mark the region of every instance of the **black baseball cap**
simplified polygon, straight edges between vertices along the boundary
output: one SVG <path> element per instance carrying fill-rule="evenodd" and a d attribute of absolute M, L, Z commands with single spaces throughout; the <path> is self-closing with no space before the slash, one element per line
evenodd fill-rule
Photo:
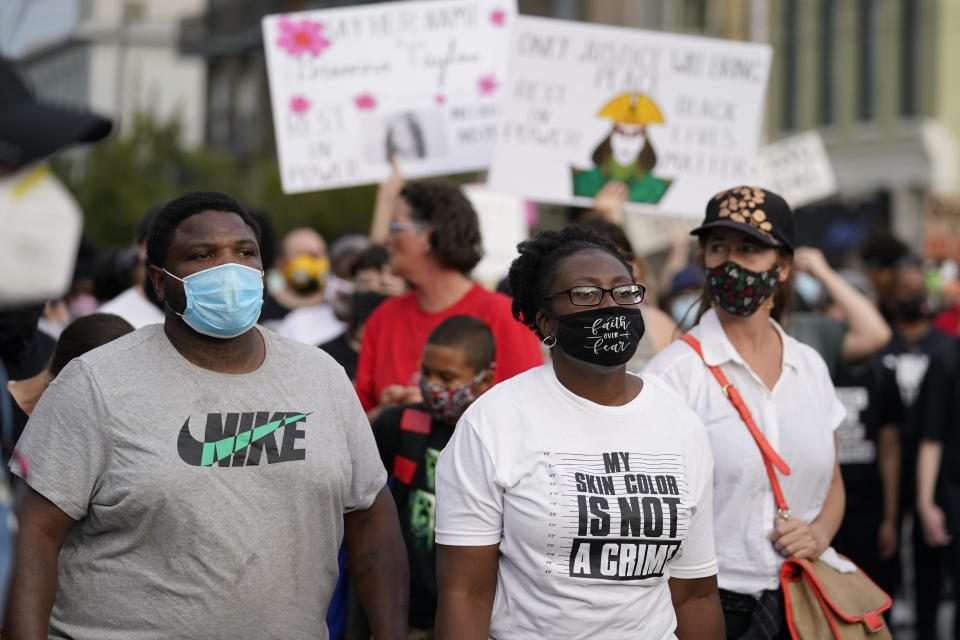
<path fill-rule="evenodd" d="M 0 59 L 0 163 L 22 165 L 41 159 L 70 144 L 97 141 L 107 136 L 112 128 L 111 120 L 84 110 L 38 102 L 8 60 Z"/>
<path fill-rule="evenodd" d="M 707 204 L 705 218 L 700 226 L 691 231 L 691 235 L 699 236 L 714 228 L 730 228 L 744 233 L 767 245 L 778 248 L 783 247 L 793 251 L 795 242 L 793 215 L 792 210 L 783 198 L 777 194 L 758 187 L 750 186 L 738 186 L 719 193 L 712 197 Z"/>

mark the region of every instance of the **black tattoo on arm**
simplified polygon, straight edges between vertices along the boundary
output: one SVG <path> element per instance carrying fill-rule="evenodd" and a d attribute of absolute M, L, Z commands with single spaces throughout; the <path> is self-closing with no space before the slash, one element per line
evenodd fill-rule
<path fill-rule="evenodd" d="M 358 556 L 352 564 L 350 572 L 351 577 L 355 584 L 367 577 L 374 571 L 377 560 L 380 558 L 381 553 L 379 549 L 373 549 Z"/>

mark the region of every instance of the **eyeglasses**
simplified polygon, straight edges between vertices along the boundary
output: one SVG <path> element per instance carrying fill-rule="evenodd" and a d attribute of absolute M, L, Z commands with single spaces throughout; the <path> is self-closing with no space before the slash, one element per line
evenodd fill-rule
<path fill-rule="evenodd" d="M 545 299 L 551 299 L 560 295 L 567 294 L 571 303 L 576 306 L 594 306 L 601 303 L 604 293 L 609 293 L 614 302 L 619 305 L 629 305 L 638 304 L 643 301 L 645 293 L 645 286 L 638 284 L 624 284 L 608 289 L 597 286 L 577 286 L 551 294 L 547 295 Z"/>
<path fill-rule="evenodd" d="M 396 231 L 404 230 L 415 231 L 420 231 L 425 229 L 429 226 L 424 224 L 411 222 L 410 223 L 394 221 L 389 222 L 389 231 Z"/>

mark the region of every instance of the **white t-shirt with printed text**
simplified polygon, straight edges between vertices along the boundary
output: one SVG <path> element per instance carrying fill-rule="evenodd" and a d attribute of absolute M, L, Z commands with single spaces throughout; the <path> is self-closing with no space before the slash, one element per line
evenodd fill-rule
<path fill-rule="evenodd" d="M 490 638 L 586 638 L 615 637 L 670 639 L 677 624 L 667 578 L 704 578 L 717 573 L 712 532 L 712 458 L 699 418 L 659 384 L 645 379 L 642 391 L 624 406 L 600 406 L 572 393 L 561 384 L 549 364 L 513 377 L 488 391 L 466 411 L 438 462 L 436 542 L 454 546 L 500 545 L 497 587 L 490 628 Z"/>

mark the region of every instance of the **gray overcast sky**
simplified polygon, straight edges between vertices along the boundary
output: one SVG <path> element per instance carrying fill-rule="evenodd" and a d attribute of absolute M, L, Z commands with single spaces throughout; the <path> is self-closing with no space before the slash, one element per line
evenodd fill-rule
<path fill-rule="evenodd" d="M 70 32 L 78 19 L 78 0 L 0 0 L 0 55 L 17 58 L 28 48 L 54 40 Z"/>

